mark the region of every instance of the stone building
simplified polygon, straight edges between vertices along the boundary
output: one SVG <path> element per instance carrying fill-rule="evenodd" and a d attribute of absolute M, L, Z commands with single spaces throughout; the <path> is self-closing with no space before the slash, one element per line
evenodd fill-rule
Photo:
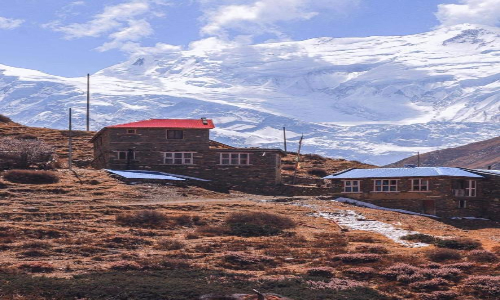
<path fill-rule="evenodd" d="M 284 153 L 278 149 L 248 148 L 236 148 L 210 140 L 210 130 L 215 127 L 211 119 L 153 119 L 124 124 L 109 126 L 100 130 L 91 140 L 94 145 L 93 167 L 120 170 L 153 170 L 208 179 L 217 182 L 243 186 L 274 185 L 281 183 L 281 157 Z"/>
<path fill-rule="evenodd" d="M 494 210 L 494 197 L 498 203 L 498 176 L 494 178 L 488 178 L 483 174 L 465 169 L 445 167 L 408 167 L 406 168 L 351 169 L 325 177 L 331 186 L 334 193 L 349 198 L 372 203 L 380 206 L 401 209 L 433 215 L 448 217 L 486 217 L 498 220 L 498 205 Z"/>

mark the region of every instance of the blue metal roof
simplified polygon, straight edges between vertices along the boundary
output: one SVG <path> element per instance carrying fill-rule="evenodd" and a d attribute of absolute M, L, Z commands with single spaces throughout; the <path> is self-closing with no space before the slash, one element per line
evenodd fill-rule
<path fill-rule="evenodd" d="M 184 181 L 188 179 L 192 180 L 203 181 L 210 181 L 208 180 L 202 179 L 194 177 L 166 173 L 155 171 L 133 170 L 114 170 L 106 169 L 106 171 L 119 176 L 129 179 L 146 179 L 165 180 L 180 181 Z"/>
<path fill-rule="evenodd" d="M 334 174 L 324 177 L 326 179 L 337 179 L 372 178 L 384 178 L 407 177 L 425 177 L 438 176 L 461 177 L 483 178 L 484 177 L 458 168 L 448 167 L 410 167 L 406 168 L 387 168 L 365 169 L 354 169 Z"/>
<path fill-rule="evenodd" d="M 487 173 L 485 174 L 500 176 L 500 170 L 483 169 L 472 169 L 475 171 L 482 173 Z"/>

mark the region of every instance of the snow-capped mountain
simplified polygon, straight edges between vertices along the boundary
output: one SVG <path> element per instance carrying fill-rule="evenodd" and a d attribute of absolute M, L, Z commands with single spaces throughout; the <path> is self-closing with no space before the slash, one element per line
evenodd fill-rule
<path fill-rule="evenodd" d="M 137 57 L 92 75 L 91 81 L 93 130 L 111 124 L 150 118 L 196 118 L 204 116 L 215 119 L 218 128 L 213 132 L 217 140 L 238 145 L 276 147 L 282 144 L 282 127 L 286 125 L 290 151 L 295 149 L 297 140 L 303 132 L 305 151 L 381 164 L 387 164 L 413 154 L 472 142 L 497 136 L 500 126 L 500 28 L 466 24 L 408 36 L 383 36 L 360 38 L 320 38 L 297 42 L 284 42 L 245 46 L 226 45 L 202 49 L 197 48 L 165 54 Z M 74 107 L 77 124 L 84 125 L 86 78 L 67 78 L 48 75 L 40 72 L 0 65 L 0 112 L 23 124 L 59 128 L 67 127 L 67 108 Z"/>

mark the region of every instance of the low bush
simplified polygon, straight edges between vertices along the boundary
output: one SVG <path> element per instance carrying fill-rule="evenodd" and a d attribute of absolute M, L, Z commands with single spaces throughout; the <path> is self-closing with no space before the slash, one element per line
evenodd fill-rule
<path fill-rule="evenodd" d="M 344 290 L 356 289 L 359 288 L 364 287 L 367 285 L 362 282 L 346 279 L 342 279 L 334 278 L 327 282 L 321 281 L 308 281 L 308 285 L 309 284 L 311 289 L 315 290 L 320 289 L 324 290 L 324 289 L 337 291 Z"/>
<path fill-rule="evenodd" d="M 4 179 L 14 183 L 31 184 L 51 184 L 59 182 L 59 178 L 57 174 L 53 172 L 47 171 L 20 170 L 9 170 L 11 171 L 6 171 L 4 175 Z"/>
<path fill-rule="evenodd" d="M 368 263 L 380 261 L 382 257 L 380 255 L 376 254 L 355 253 L 351 253 L 349 254 L 341 254 L 333 256 L 333 260 L 340 261 L 344 263 L 358 264 L 359 263 Z"/>
<path fill-rule="evenodd" d="M 471 276 L 464 281 L 464 286 L 466 290 L 477 296 L 482 297 L 485 299 L 500 299 L 500 276 L 492 276 L 482 275 L 480 276 Z"/>
<path fill-rule="evenodd" d="M 50 243 L 46 241 L 30 241 L 32 242 L 27 242 L 23 243 L 20 247 L 24 249 L 49 249 L 53 247 L 54 246 Z"/>
<path fill-rule="evenodd" d="M 271 236 L 281 234 L 286 229 L 294 228 L 296 225 L 294 221 L 287 217 L 269 213 L 261 212 L 242 212 L 238 213 L 232 213 L 225 219 L 225 223 L 229 228 L 230 234 L 238 236 L 248 237 L 265 236 Z"/>
<path fill-rule="evenodd" d="M 471 261 L 483 263 L 493 263 L 497 261 L 498 261 L 498 257 L 492 252 L 484 250 L 473 250 L 467 255 L 467 259 Z"/>
<path fill-rule="evenodd" d="M 307 270 L 307 274 L 308 276 L 317 277 L 332 278 L 334 275 L 334 269 L 330 267 L 319 267 L 315 268 L 311 268 Z"/>
<path fill-rule="evenodd" d="M 295 170 L 295 165 L 283 165 L 282 168 L 282 170 L 286 170 L 291 171 Z"/>
<path fill-rule="evenodd" d="M 442 248 L 446 248 L 460 250 L 472 250 L 476 249 L 481 248 L 481 243 L 478 241 L 466 238 L 459 238 L 455 239 L 442 239 L 436 240 L 434 244 L 438 247 Z"/>
<path fill-rule="evenodd" d="M 386 277 L 386 278 L 395 280 L 396 279 L 400 276 L 410 276 L 414 274 L 420 270 L 420 268 L 408 264 L 402 263 L 397 263 L 393 265 L 392 265 L 384 270 L 384 271 L 380 273 L 381 275 Z"/>
<path fill-rule="evenodd" d="M 432 244 L 436 241 L 436 238 L 430 235 L 418 233 L 416 234 L 409 234 L 401 237 L 402 240 L 406 240 L 414 242 L 419 242 L 423 243 Z"/>
<path fill-rule="evenodd" d="M 213 237 L 226 235 L 230 232 L 229 231 L 226 227 L 222 226 L 217 226 L 207 225 L 203 226 L 197 227 L 195 232 L 200 235 L 209 237 Z"/>
<path fill-rule="evenodd" d="M 146 227 L 153 228 L 164 227 L 167 223 L 168 220 L 165 214 L 152 210 L 144 210 L 128 213 L 123 213 L 116 216 L 116 222 L 120 225 L 125 226 Z"/>
<path fill-rule="evenodd" d="M 462 271 L 467 271 L 473 269 L 475 266 L 475 264 L 468 262 L 458 262 L 460 263 L 449 264 L 442 266 L 445 267 L 446 267 L 458 269 Z"/>
<path fill-rule="evenodd" d="M 240 253 L 234 252 L 236 253 L 229 253 L 223 256 L 222 260 L 224 265 L 228 268 L 239 270 L 264 270 L 277 265 L 277 262 L 271 257 L 267 256 L 253 255 L 244 253 Z"/>
<path fill-rule="evenodd" d="M 369 278 L 377 274 L 376 270 L 374 268 L 368 267 L 356 267 L 354 268 L 350 268 L 343 271 L 344 274 L 350 277 L 357 279 L 364 279 Z"/>
<path fill-rule="evenodd" d="M 449 300 L 457 298 L 459 294 L 453 291 L 433 291 L 435 292 L 427 293 L 422 293 L 418 294 L 418 299 L 423 300 Z"/>
<path fill-rule="evenodd" d="M 430 291 L 431 290 L 435 290 L 439 289 L 443 286 L 445 286 L 449 284 L 449 282 L 441 278 L 436 278 L 432 279 L 423 281 L 417 281 L 409 284 L 409 287 L 415 290 L 426 290 Z"/>
<path fill-rule="evenodd" d="M 179 250 L 184 248 L 185 247 L 185 243 L 181 241 L 174 239 L 163 239 L 159 241 L 158 241 L 155 247 L 156 249 L 161 250 Z"/>
<path fill-rule="evenodd" d="M 49 273 L 54 271 L 56 269 L 50 263 L 42 262 L 28 262 L 22 264 L 18 266 L 19 269 L 30 272 L 35 273 Z"/>
<path fill-rule="evenodd" d="M 433 249 L 435 250 L 430 250 L 426 252 L 426 256 L 432 261 L 437 262 L 439 262 L 451 260 L 457 260 L 461 259 L 462 256 L 461 256 L 460 252 L 457 251 L 452 249 Z"/>
<path fill-rule="evenodd" d="M 125 271 L 134 270 L 139 270 L 142 268 L 141 265 L 136 262 L 132 261 L 118 261 L 110 264 L 109 268 L 113 270 Z"/>
<path fill-rule="evenodd" d="M 356 246 L 355 250 L 362 253 L 385 254 L 389 253 L 388 249 L 383 246 L 373 245 L 358 245 L 360 246 Z"/>
<path fill-rule="evenodd" d="M 324 177 L 328 175 L 327 171 L 325 169 L 321 168 L 314 168 L 309 170 L 308 169 L 308 174 L 319 177 Z"/>

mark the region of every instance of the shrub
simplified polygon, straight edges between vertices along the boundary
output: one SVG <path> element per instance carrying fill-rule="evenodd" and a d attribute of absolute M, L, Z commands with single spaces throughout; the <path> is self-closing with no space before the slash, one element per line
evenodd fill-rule
<path fill-rule="evenodd" d="M 448 284 L 448 281 L 445 280 L 441 278 L 435 278 L 430 280 L 413 282 L 414 283 L 409 284 L 409 287 L 416 290 L 435 290 L 440 288 L 440 287 Z"/>
<path fill-rule="evenodd" d="M 141 269 L 141 265 L 136 262 L 132 261 L 118 261 L 112 263 L 109 268 L 113 270 L 127 271 L 130 270 L 137 270 Z"/>
<path fill-rule="evenodd" d="M 399 275 L 400 276 L 404 275 L 406 276 L 410 276 L 414 274 L 420 270 L 419 268 L 408 264 L 402 263 L 397 263 L 393 265 L 392 265 L 382 272 L 380 274 L 390 279 L 397 279 Z"/>
<path fill-rule="evenodd" d="M 206 226 L 201 226 L 196 229 L 196 233 L 203 236 L 213 237 L 218 236 L 222 236 L 228 234 L 229 232 L 227 228 L 223 226 L 218 226 L 204 225 Z"/>
<path fill-rule="evenodd" d="M 52 248 L 53 245 L 51 243 L 44 241 L 33 241 L 29 242 L 26 242 L 21 245 L 21 248 L 26 249 L 48 249 Z"/>
<path fill-rule="evenodd" d="M 9 123 L 13 121 L 8 117 L 0 114 L 0 123 Z"/>
<path fill-rule="evenodd" d="M 369 263 L 378 261 L 382 258 L 380 255 L 376 254 L 354 253 L 350 254 L 342 254 L 336 255 L 332 258 L 335 260 L 338 260 L 344 263 L 351 263 L 355 264 L 360 263 Z"/>
<path fill-rule="evenodd" d="M 375 269 L 370 267 L 355 267 L 357 268 L 352 268 L 344 270 L 343 273 L 348 276 L 358 279 L 363 279 L 368 278 L 375 275 L 377 273 Z"/>
<path fill-rule="evenodd" d="M 238 253 L 229 253 L 224 255 L 222 259 L 225 266 L 229 268 L 240 270 L 263 270 L 277 265 L 277 263 L 272 257 L 266 256 L 262 256 L 254 255 L 243 253 Z"/>
<path fill-rule="evenodd" d="M 326 289 L 340 291 L 338 290 L 343 290 L 354 289 L 366 286 L 364 283 L 357 281 L 346 279 L 342 279 L 334 278 L 329 281 L 330 282 L 316 281 L 309 281 L 307 282 L 309 285 L 311 289 Z"/>
<path fill-rule="evenodd" d="M 283 165 L 282 168 L 282 170 L 286 170 L 291 171 L 295 170 L 295 165 Z"/>
<path fill-rule="evenodd" d="M 432 244 L 436 241 L 436 238 L 430 235 L 418 233 L 416 234 L 409 234 L 401 237 L 402 240 L 406 240 L 415 242 L 419 242 L 423 243 Z"/>
<path fill-rule="evenodd" d="M 430 250 L 426 252 L 426 256 L 432 261 L 436 262 L 440 262 L 450 260 L 457 260 L 461 259 L 461 255 L 458 251 L 450 249 L 433 249 L 435 250 Z"/>
<path fill-rule="evenodd" d="M 382 246 L 372 245 L 360 245 L 355 248 L 355 250 L 364 253 L 385 254 L 389 253 L 388 249 Z"/>
<path fill-rule="evenodd" d="M 462 273 L 462 271 L 456 268 L 444 267 L 445 268 L 433 269 L 423 269 L 419 270 L 417 274 L 419 274 L 428 279 L 436 278 L 440 278 L 454 280 L 458 279 L 459 277 Z"/>
<path fill-rule="evenodd" d="M 498 257 L 493 253 L 489 251 L 483 250 L 473 250 L 467 255 L 467 259 L 471 261 L 483 263 L 493 263 L 497 261 Z"/>
<path fill-rule="evenodd" d="M 274 214 L 259 212 L 243 212 L 239 213 L 232 213 L 225 219 L 225 223 L 229 226 L 231 234 L 238 236 L 248 237 L 263 236 L 269 236 L 281 234 L 283 230 L 293 228 L 296 226 L 294 221 L 290 218 Z"/>
<path fill-rule="evenodd" d="M 59 182 L 59 178 L 56 173 L 48 171 L 42 171 L 20 170 L 12 170 L 5 172 L 4 177 L 8 181 L 16 183 L 29 184 L 51 184 Z"/>
<path fill-rule="evenodd" d="M 308 174 L 315 176 L 322 177 L 324 177 L 328 175 L 327 171 L 325 169 L 321 168 L 315 168 L 308 170 Z"/>
<path fill-rule="evenodd" d="M 18 268 L 29 272 L 36 273 L 49 273 L 54 271 L 55 269 L 51 264 L 44 262 L 30 262 L 19 265 Z"/>
<path fill-rule="evenodd" d="M 8 138 L 0 138 L 0 158 L 4 161 L 11 162 L 12 167 L 15 167 L 23 169 L 27 168 L 33 164 L 47 164 L 53 159 L 54 149 L 42 141 L 33 139 L 19 139 L 7 137 Z"/>
<path fill-rule="evenodd" d="M 156 249 L 163 250 L 179 250 L 185 247 L 185 243 L 181 241 L 174 239 L 163 239 L 159 241 L 158 241 L 155 247 Z"/>
<path fill-rule="evenodd" d="M 152 210 L 144 210 L 130 213 L 123 213 L 116 216 L 116 221 L 119 225 L 126 226 L 148 227 L 152 228 L 165 226 L 167 222 L 167 218 L 165 214 Z"/>
<path fill-rule="evenodd" d="M 500 298 L 500 276 L 492 276 L 482 275 L 480 276 L 472 276 L 466 279 L 464 283 L 464 287 L 469 291 L 477 296 L 484 297 L 488 299 L 496 299 Z"/>
<path fill-rule="evenodd" d="M 319 267 L 315 268 L 312 268 L 307 270 L 307 275 L 310 276 L 317 277 L 332 278 L 334 274 L 334 269 L 330 267 Z"/>
<path fill-rule="evenodd" d="M 481 243 L 478 241 L 466 238 L 460 238 L 456 239 L 440 239 L 435 242 L 436 247 L 462 250 L 473 250 L 481 247 Z"/>
<path fill-rule="evenodd" d="M 475 267 L 475 264 L 468 262 L 458 262 L 460 263 L 449 264 L 442 266 L 445 267 L 446 267 L 458 269 L 462 271 L 466 271 L 470 270 Z"/>
<path fill-rule="evenodd" d="M 431 293 L 422 293 L 418 295 L 418 299 L 423 300 L 445 300 L 454 299 L 458 297 L 459 295 L 458 293 L 451 291 L 435 291 Z"/>

